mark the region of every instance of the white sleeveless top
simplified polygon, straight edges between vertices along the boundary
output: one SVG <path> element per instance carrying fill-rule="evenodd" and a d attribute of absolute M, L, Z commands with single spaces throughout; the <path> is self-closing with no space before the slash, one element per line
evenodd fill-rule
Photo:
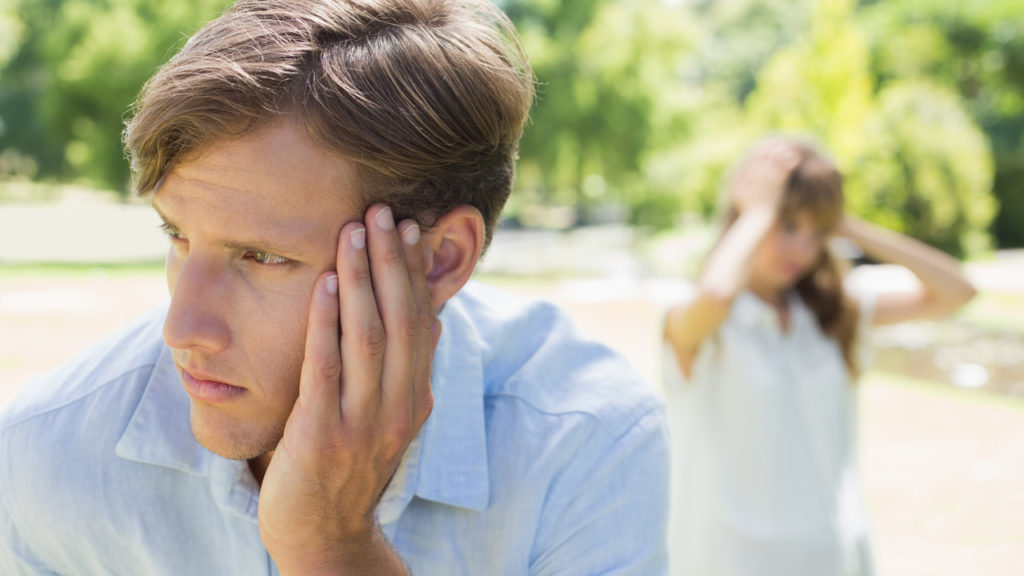
<path fill-rule="evenodd" d="M 776 310 L 747 291 L 737 297 L 724 324 L 701 344 L 692 366 L 690 382 L 683 377 L 670 347 L 665 344 L 664 363 L 665 392 L 670 411 L 673 439 L 673 492 L 669 548 L 673 576 L 866 576 L 872 574 L 865 514 L 856 471 L 856 388 L 852 386 L 837 342 L 824 336 L 814 316 L 795 293 L 788 296 L 790 315 L 789 332 L 782 332 Z M 862 342 L 873 312 L 873 300 L 865 295 L 860 300 L 859 328 Z"/>

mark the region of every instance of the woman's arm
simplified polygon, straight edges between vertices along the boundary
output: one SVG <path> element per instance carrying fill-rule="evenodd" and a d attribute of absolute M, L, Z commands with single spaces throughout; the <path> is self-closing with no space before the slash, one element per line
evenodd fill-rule
<path fill-rule="evenodd" d="M 847 215 L 840 224 L 837 233 L 846 237 L 858 244 L 866 255 L 878 261 L 900 265 L 911 271 L 920 280 L 920 286 L 912 292 L 890 292 L 879 294 L 876 301 L 873 321 L 875 325 L 891 324 L 914 319 L 943 316 L 953 312 L 965 304 L 976 294 L 976 290 L 963 273 L 957 260 L 941 251 L 914 239 L 876 226 Z"/>
<path fill-rule="evenodd" d="M 739 212 L 739 216 L 709 255 L 697 284 L 696 296 L 692 300 L 675 305 L 667 314 L 663 336 L 673 349 L 682 372 L 688 379 L 696 353 L 704 339 L 715 332 L 728 315 L 734 298 L 748 285 L 754 254 L 759 244 L 776 223 L 778 209 L 788 176 L 800 158 L 789 146 L 775 143 L 757 152 L 733 184 L 731 200 Z"/>

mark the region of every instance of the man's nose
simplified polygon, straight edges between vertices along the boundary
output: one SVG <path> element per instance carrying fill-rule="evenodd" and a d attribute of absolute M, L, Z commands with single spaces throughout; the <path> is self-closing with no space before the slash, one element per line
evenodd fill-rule
<path fill-rule="evenodd" d="M 226 348 L 230 344 L 231 334 L 227 318 L 224 280 L 215 262 L 197 257 L 193 254 L 188 256 L 171 279 L 171 303 L 163 328 L 163 338 L 168 346 L 175 349 L 202 351 L 206 353 L 216 353 Z"/>

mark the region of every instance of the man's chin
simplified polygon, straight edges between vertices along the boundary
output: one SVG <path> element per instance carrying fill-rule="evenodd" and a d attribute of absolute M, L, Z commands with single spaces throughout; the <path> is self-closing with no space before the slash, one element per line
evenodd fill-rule
<path fill-rule="evenodd" d="M 274 450 L 283 432 L 258 426 L 252 423 L 241 424 L 236 422 L 229 422 L 224 418 L 218 418 L 203 414 L 203 410 L 193 405 L 190 410 L 190 426 L 195 440 L 202 446 L 211 452 L 226 459 L 237 460 L 250 460 Z"/>

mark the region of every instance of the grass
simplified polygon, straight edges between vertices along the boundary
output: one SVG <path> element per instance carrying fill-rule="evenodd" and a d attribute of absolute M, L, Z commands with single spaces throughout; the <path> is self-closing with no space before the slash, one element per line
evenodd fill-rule
<path fill-rule="evenodd" d="M 45 202 L 53 202 L 70 196 L 82 198 L 87 197 L 91 199 L 118 202 L 122 200 L 123 196 L 115 191 L 98 189 L 85 184 L 79 184 L 68 182 L 34 181 L 22 179 L 0 180 L 0 203 Z"/>
<path fill-rule="evenodd" d="M 988 331 L 1024 336 L 1024 294 L 986 293 L 981 293 L 957 314 L 958 319 Z"/>
<path fill-rule="evenodd" d="M 11 279 L 41 279 L 63 277 L 80 277 L 100 274 L 117 276 L 162 275 L 164 270 L 164 264 L 161 260 L 152 262 L 99 263 L 0 263 L 0 282 Z"/>
<path fill-rule="evenodd" d="M 863 383 L 874 383 L 909 388 L 922 393 L 953 398 L 957 400 L 998 407 L 1005 409 L 1024 412 L 1024 400 L 978 390 L 967 390 L 954 387 L 942 382 L 878 371 L 869 371 L 860 378 Z"/>
<path fill-rule="evenodd" d="M 528 276 L 490 273 L 475 273 L 472 278 L 477 281 L 493 286 L 508 289 L 522 289 L 531 290 L 548 289 L 562 281 L 577 279 L 579 276 L 566 275 L 562 276 L 558 275 L 544 275 Z"/>

